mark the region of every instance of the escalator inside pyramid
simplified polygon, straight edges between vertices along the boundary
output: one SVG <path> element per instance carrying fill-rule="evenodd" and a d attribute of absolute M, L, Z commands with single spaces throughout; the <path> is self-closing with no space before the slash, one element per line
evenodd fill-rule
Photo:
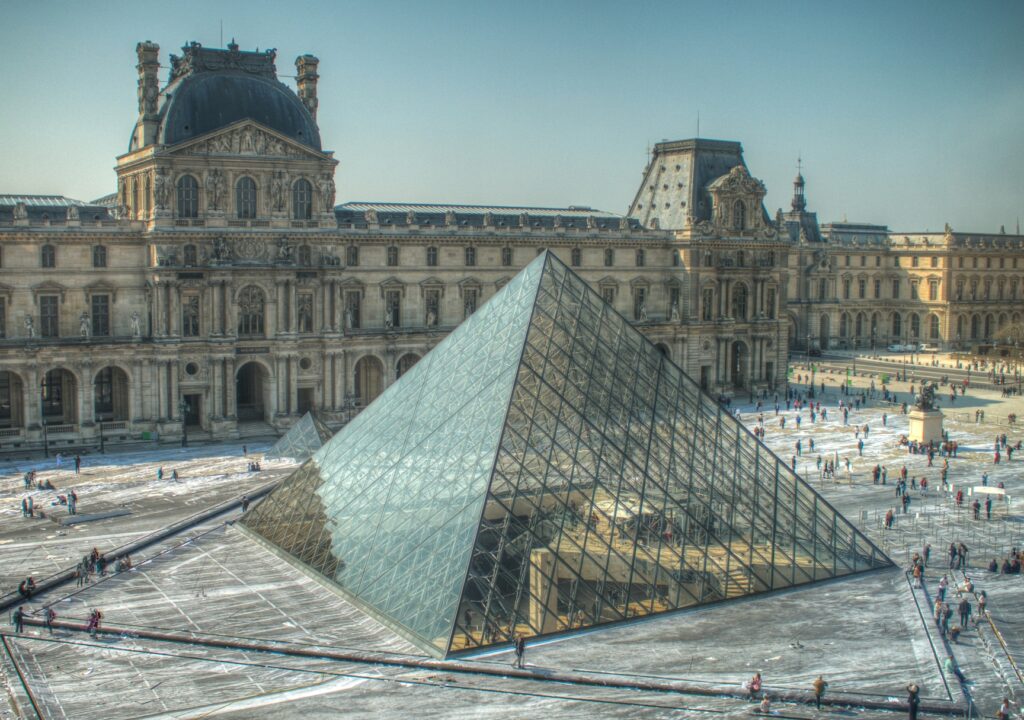
<path fill-rule="evenodd" d="M 244 517 L 243 526 L 284 556 L 325 579 L 344 596 L 436 657 L 506 642 L 513 637 L 556 634 L 801 585 L 892 565 L 887 557 L 552 254 L 542 254 Z"/>

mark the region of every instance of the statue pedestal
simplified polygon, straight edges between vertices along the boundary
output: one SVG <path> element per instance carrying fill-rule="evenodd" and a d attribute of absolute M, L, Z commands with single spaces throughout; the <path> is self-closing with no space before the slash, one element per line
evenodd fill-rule
<path fill-rule="evenodd" d="M 909 439 L 922 443 L 928 443 L 932 442 L 939 443 L 943 442 L 943 413 L 939 410 L 923 410 L 916 408 L 909 410 Z"/>

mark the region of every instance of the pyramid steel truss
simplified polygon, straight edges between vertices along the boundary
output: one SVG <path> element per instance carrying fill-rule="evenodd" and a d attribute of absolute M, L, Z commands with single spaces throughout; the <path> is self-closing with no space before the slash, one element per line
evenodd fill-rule
<path fill-rule="evenodd" d="M 335 584 L 349 598 L 436 656 L 503 642 L 518 633 L 531 636 L 562 632 L 813 582 L 891 565 L 888 558 L 809 486 L 741 426 L 552 254 L 545 252 L 330 441 L 241 521 L 266 541 Z"/>
<path fill-rule="evenodd" d="M 288 430 L 265 454 L 266 459 L 289 458 L 299 461 L 306 460 L 330 440 L 334 433 L 318 418 L 312 412 L 308 412 Z"/>

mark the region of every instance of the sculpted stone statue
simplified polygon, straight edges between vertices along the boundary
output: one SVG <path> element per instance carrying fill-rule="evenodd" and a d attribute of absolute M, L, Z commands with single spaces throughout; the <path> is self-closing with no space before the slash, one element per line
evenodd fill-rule
<path fill-rule="evenodd" d="M 271 186 L 271 192 L 274 211 L 281 211 L 285 209 L 284 174 L 280 170 L 274 173 Z"/>
<path fill-rule="evenodd" d="M 288 242 L 286 238 L 283 237 L 278 240 L 278 261 L 281 262 L 287 263 L 292 261 L 293 251 L 293 247 Z"/>
<path fill-rule="evenodd" d="M 393 329 L 393 324 L 392 309 L 388 308 L 385 313 L 384 321 L 384 325 L 385 329 Z"/>
<path fill-rule="evenodd" d="M 206 185 L 208 204 L 211 210 L 221 210 L 223 201 L 225 182 L 223 174 L 220 170 L 214 169 L 209 172 Z"/>
<path fill-rule="evenodd" d="M 916 403 L 917 408 L 924 411 L 935 409 L 935 397 L 936 385 L 933 383 L 924 383 L 921 388 L 921 393 L 917 396 Z"/>
<path fill-rule="evenodd" d="M 678 303 L 673 302 L 670 308 L 670 320 L 679 320 L 679 310 Z"/>
<path fill-rule="evenodd" d="M 167 207 L 169 196 L 169 183 L 166 169 L 162 168 L 158 168 L 155 173 L 153 190 L 154 196 L 154 201 L 157 209 L 163 209 Z"/>
<path fill-rule="evenodd" d="M 355 318 L 354 313 L 354 309 L 350 306 L 348 306 L 345 311 L 345 329 L 349 330 L 353 329 L 354 321 Z"/>
<path fill-rule="evenodd" d="M 434 327 L 436 324 L 436 313 L 432 310 L 428 310 L 426 317 L 426 327 Z"/>
<path fill-rule="evenodd" d="M 91 333 L 91 320 L 87 312 L 83 311 L 80 316 L 80 336 L 87 339 Z"/>
<path fill-rule="evenodd" d="M 24 321 L 24 325 L 26 332 L 26 336 L 29 338 L 34 338 L 35 336 L 34 320 L 32 316 L 26 316 Z"/>
<path fill-rule="evenodd" d="M 329 174 L 325 174 L 321 179 L 319 184 L 324 211 L 333 211 L 335 200 L 335 184 L 332 178 Z"/>
<path fill-rule="evenodd" d="M 639 321 L 648 321 L 648 316 L 645 303 L 641 303 L 639 309 Z"/>
<path fill-rule="evenodd" d="M 80 219 L 79 209 L 78 206 L 72 205 L 68 207 L 66 216 L 68 221 L 76 221 Z"/>
<path fill-rule="evenodd" d="M 141 336 L 141 318 L 138 311 L 132 311 L 130 318 L 130 323 L 131 333 L 133 337 L 137 338 Z"/>

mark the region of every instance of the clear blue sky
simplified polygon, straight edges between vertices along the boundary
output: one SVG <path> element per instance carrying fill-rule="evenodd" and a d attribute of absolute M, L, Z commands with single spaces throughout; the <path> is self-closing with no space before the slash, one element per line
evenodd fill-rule
<path fill-rule="evenodd" d="M 962 230 L 1011 231 L 1024 211 L 1024 1 L 995 2 L 689 2 L 431 1 L 313 2 L 11 2 L 4 5 L 0 27 L 0 65 L 4 82 L 0 118 L 0 193 L 58 193 L 89 200 L 114 190 L 113 158 L 124 151 L 137 113 L 134 45 L 145 38 L 161 44 L 161 62 L 191 39 L 213 47 L 234 37 L 243 49 L 277 47 L 279 72 L 294 74 L 293 58 L 307 51 L 320 57 L 319 120 L 325 147 L 336 151 L 338 200 L 361 200 L 553 205 L 581 204 L 624 213 L 640 180 L 648 143 L 694 136 L 699 111 L 701 137 L 742 141 L 750 169 L 768 186 L 767 209 L 788 206 L 798 152 L 803 157 L 809 205 L 822 219 L 879 222 L 901 230 L 941 229 L 946 222 Z"/>

